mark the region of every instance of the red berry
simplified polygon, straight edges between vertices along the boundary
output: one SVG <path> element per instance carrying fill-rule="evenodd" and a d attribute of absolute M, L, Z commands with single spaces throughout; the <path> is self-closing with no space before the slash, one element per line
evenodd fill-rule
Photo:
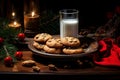
<path fill-rule="evenodd" d="M 25 34 L 23 33 L 19 33 L 18 36 L 19 41 L 20 40 L 24 40 L 25 38 Z"/>
<path fill-rule="evenodd" d="M 4 40 L 1 36 L 0 38 L 0 43 L 1 45 L 4 41 Z"/>
<path fill-rule="evenodd" d="M 11 56 L 7 56 L 4 60 L 4 64 L 7 66 L 11 66 L 13 64 L 13 60 Z"/>
<path fill-rule="evenodd" d="M 23 53 L 21 51 L 17 51 L 15 54 L 15 56 L 17 59 L 21 59 L 23 57 Z"/>

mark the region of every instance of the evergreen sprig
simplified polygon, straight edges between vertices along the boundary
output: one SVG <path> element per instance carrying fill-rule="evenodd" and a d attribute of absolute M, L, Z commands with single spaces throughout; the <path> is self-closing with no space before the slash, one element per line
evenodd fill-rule
<path fill-rule="evenodd" d="M 8 51 L 10 55 L 13 59 L 15 62 L 16 60 L 14 56 L 15 52 L 18 50 L 16 46 L 14 44 L 16 41 L 17 35 L 20 31 L 20 28 L 19 30 L 12 28 L 8 26 L 9 22 L 7 19 L 0 19 L 0 38 L 1 36 L 4 40 L 5 41 L 1 44 L 0 45 L 0 59 L 2 59 L 6 57 L 6 55 L 7 57 L 6 52 L 3 47 L 5 44 L 7 51 L 8 49 Z"/>
<path fill-rule="evenodd" d="M 18 50 L 16 46 L 12 44 L 7 44 L 9 43 L 2 45 L 0 48 L 0 59 L 4 59 L 7 55 L 5 50 L 3 46 L 5 45 L 8 52 L 9 52 L 9 56 L 11 56 L 12 57 L 14 62 L 16 61 L 16 59 L 14 55 L 17 50 Z"/>

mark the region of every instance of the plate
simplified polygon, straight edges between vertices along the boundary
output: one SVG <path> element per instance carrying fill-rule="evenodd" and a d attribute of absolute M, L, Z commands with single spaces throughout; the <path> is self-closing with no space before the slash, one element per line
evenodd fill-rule
<path fill-rule="evenodd" d="M 42 51 L 35 49 L 37 48 L 33 48 L 35 47 L 31 44 L 33 44 L 33 40 L 31 40 L 28 44 L 28 48 L 35 54 L 43 57 L 52 58 L 58 58 L 56 59 L 61 58 L 79 58 L 85 56 L 94 52 L 97 51 L 98 45 L 97 41 L 91 38 L 87 37 L 83 37 L 79 38 L 82 46 L 83 44 L 84 46 L 83 50 L 84 48 L 84 52 L 79 54 L 62 54 L 64 53 L 60 54 L 56 54 L 46 53 L 47 52 L 40 50 Z M 89 46 L 86 46 L 87 45 Z"/>

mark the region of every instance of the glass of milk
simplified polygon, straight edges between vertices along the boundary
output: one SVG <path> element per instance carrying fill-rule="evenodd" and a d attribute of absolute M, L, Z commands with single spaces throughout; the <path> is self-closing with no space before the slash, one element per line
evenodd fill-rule
<path fill-rule="evenodd" d="M 62 9 L 64 10 L 60 10 L 59 14 L 60 12 L 60 36 L 61 38 L 66 37 L 78 37 L 78 21 L 79 23 L 78 18 L 78 13 L 79 11 L 75 9 Z"/>

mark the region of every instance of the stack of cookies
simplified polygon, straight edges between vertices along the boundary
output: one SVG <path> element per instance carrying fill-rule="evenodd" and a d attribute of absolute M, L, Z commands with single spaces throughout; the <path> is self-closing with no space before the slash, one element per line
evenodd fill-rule
<path fill-rule="evenodd" d="M 64 52 L 62 53 L 69 54 L 76 54 L 84 52 L 83 51 L 82 47 L 80 47 L 80 40 L 78 38 L 72 37 L 65 37 L 61 39 L 61 41 L 64 46 L 62 51 Z"/>
<path fill-rule="evenodd" d="M 39 33 L 41 34 L 37 34 L 34 38 L 33 46 L 37 49 L 39 50 L 43 50 L 48 53 L 57 54 L 76 54 L 84 52 L 83 51 L 83 50 L 80 46 L 80 40 L 78 38 L 72 37 L 57 38 L 53 38 L 53 36 L 47 33 Z"/>
<path fill-rule="evenodd" d="M 54 38 L 50 39 L 47 41 L 45 46 L 44 49 L 45 52 L 58 54 L 62 53 L 63 44 L 61 43 L 61 39 L 59 38 Z"/>
<path fill-rule="evenodd" d="M 35 36 L 33 39 L 34 40 L 33 45 L 35 48 L 39 50 L 43 50 L 43 49 L 45 45 L 47 40 L 52 38 L 52 36 L 50 34 L 46 33 L 40 33 L 36 35 Z"/>

